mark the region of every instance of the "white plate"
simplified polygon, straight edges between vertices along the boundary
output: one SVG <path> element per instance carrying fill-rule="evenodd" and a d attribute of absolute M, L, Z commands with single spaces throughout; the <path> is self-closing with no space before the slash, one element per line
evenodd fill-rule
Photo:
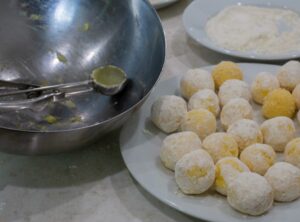
<path fill-rule="evenodd" d="M 159 82 L 154 90 L 140 110 L 136 112 L 122 130 L 120 139 L 122 156 L 128 168 L 132 175 L 140 184 L 145 189 L 154 196 L 166 204 L 180 211 L 195 217 L 209 221 L 230 222 L 250 221 L 269 222 L 298 222 L 300 217 L 300 200 L 290 203 L 280 204 L 276 203 L 273 209 L 263 216 L 257 217 L 252 217 L 243 215 L 233 210 L 227 203 L 226 198 L 215 193 L 196 196 L 185 196 L 179 192 L 175 182 L 173 173 L 163 167 L 160 161 L 159 156 L 160 147 L 163 139 L 166 135 L 158 130 L 149 120 L 151 106 L 155 99 L 163 95 L 169 95 L 178 94 L 178 88 L 180 76 L 165 81 Z M 239 64 L 244 72 L 246 82 L 252 82 L 256 73 L 263 71 L 268 71 L 274 73 L 279 66 L 259 64 Z M 211 70 L 211 66 L 206 69 Z"/>
<path fill-rule="evenodd" d="M 179 0 L 149 0 L 151 4 L 152 4 L 154 8 L 159 9 L 170 5 L 178 1 Z"/>
<path fill-rule="evenodd" d="M 207 1 L 203 0 L 195 0 L 188 6 L 184 12 L 183 17 L 183 22 L 185 29 L 189 36 L 197 42 L 210 49 L 221 53 L 226 54 L 237 57 L 258 60 L 286 60 L 300 57 L 300 51 L 293 52 L 277 55 L 267 55 L 257 54 L 253 52 L 242 52 L 231 50 L 225 49 L 215 44 L 207 35 L 205 30 L 206 24 L 209 19 L 214 16 L 223 9 L 229 6 L 240 4 L 254 5 L 259 6 L 281 8 L 287 8 L 300 13 L 300 6 L 299 1 L 291 0 L 270 0 L 266 1 L 256 0 L 211 0 Z"/>

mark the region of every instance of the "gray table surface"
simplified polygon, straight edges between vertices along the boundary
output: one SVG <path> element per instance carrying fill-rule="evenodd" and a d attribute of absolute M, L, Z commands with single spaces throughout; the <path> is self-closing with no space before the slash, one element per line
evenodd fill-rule
<path fill-rule="evenodd" d="M 5 154 L 0 154 L 0 222 L 96 222 L 100 221 L 111 222 L 124 221 L 137 222 L 155 222 L 159 221 L 169 222 L 174 221 L 181 222 L 200 221 L 176 211 L 157 200 L 140 187 L 130 175 L 124 164 L 120 152 L 118 141 L 119 131 L 112 133 L 107 137 L 91 147 L 71 153 L 49 156 L 35 157 L 17 156 Z M 167 57 L 165 67 L 163 71 L 163 79 L 186 72 L 188 69 L 217 63 L 226 59 L 235 60 L 229 57 L 218 54 L 196 44 L 186 36 L 181 19 L 183 11 L 190 1 L 182 0 L 179 3 L 158 11 L 165 30 L 167 42 Z"/>

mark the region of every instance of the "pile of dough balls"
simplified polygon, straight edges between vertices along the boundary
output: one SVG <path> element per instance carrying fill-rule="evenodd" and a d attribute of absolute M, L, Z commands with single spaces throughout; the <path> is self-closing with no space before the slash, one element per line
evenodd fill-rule
<path fill-rule="evenodd" d="M 243 72 L 238 64 L 228 61 L 223 61 L 214 67 L 211 72 L 200 68 L 189 70 L 182 78 L 180 82 L 180 91 L 182 96 L 168 95 L 158 98 L 153 104 L 151 110 L 151 120 L 157 128 L 168 134 L 162 142 L 160 152 L 160 158 L 163 166 L 174 172 L 176 182 L 180 190 L 187 195 L 199 195 L 209 190 L 213 190 L 226 197 L 230 206 L 241 213 L 255 216 L 264 214 L 272 208 L 273 201 L 286 202 L 294 201 L 300 197 L 300 137 L 296 139 L 296 126 L 292 119 L 300 105 L 300 63 L 296 61 L 290 61 L 280 67 L 276 75 L 262 71 L 256 75 L 251 85 L 243 81 Z M 277 162 L 277 152 L 282 153 L 284 162 Z M 261 115 L 257 116 L 256 110 L 261 106 Z M 297 115 L 300 124 L 300 111 Z"/>

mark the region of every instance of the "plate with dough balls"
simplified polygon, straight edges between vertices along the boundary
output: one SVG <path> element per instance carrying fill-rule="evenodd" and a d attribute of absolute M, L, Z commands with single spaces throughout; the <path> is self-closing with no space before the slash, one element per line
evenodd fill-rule
<path fill-rule="evenodd" d="M 124 161 L 132 175 L 144 189 L 166 204 L 184 213 L 204 220 L 225 222 L 252 221 L 278 222 L 287 221 L 299 221 L 300 215 L 300 113 L 300 62 L 290 61 L 281 66 L 261 64 L 235 63 L 228 61 L 223 61 L 213 66 L 196 68 L 166 80 L 159 82 L 143 106 L 123 128 L 120 137 L 121 151 Z"/>

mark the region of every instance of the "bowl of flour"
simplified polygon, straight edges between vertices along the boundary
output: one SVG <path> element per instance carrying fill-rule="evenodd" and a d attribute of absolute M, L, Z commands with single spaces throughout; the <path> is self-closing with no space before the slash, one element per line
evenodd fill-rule
<path fill-rule="evenodd" d="M 283 1 L 275 0 L 264 3 L 258 0 L 253 0 L 235 1 L 229 0 L 225 1 L 217 0 L 206 1 L 196 0 L 189 5 L 185 11 L 183 17 L 184 26 L 189 36 L 201 44 L 213 50 L 234 56 L 245 58 L 260 60 L 280 60 L 296 58 L 300 57 L 300 12 L 300 5 L 293 1 Z"/>

